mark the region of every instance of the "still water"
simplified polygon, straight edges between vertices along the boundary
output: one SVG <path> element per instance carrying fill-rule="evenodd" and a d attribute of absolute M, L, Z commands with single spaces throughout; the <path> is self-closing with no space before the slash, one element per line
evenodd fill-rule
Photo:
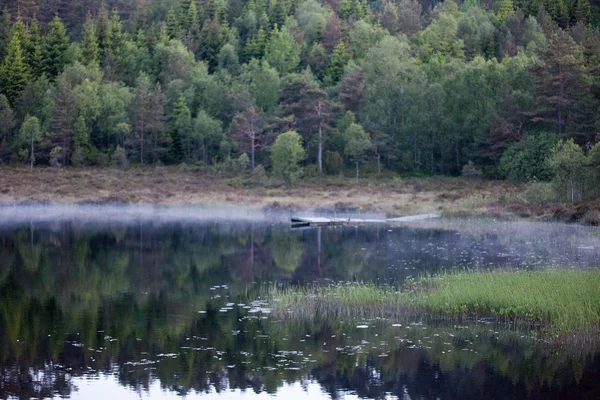
<path fill-rule="evenodd" d="M 368 225 L 292 230 L 284 217 L 216 210 L 156 210 L 82 207 L 66 209 L 32 207 L 0 210 L 0 398 L 149 399 L 312 398 L 404 398 L 408 399 L 519 398 L 600 398 L 600 351 L 596 349 L 558 350 L 523 331 L 482 321 L 462 322 L 458 325 L 414 319 L 389 319 L 299 322 L 279 321 L 270 314 L 270 305 L 260 300 L 261 289 L 269 285 L 306 285 L 356 281 L 400 285 L 405 279 L 459 266 L 477 270 L 496 268 L 598 268 L 600 261 L 600 237 L 594 228 L 545 223 L 462 220 L 436 220 L 394 225 Z"/>

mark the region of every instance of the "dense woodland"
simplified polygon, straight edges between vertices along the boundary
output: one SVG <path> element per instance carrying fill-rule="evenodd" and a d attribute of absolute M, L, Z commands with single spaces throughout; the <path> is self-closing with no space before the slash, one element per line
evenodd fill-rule
<path fill-rule="evenodd" d="M 290 183 L 298 176 L 336 175 L 362 165 L 374 173 L 470 175 L 521 180 L 557 180 L 564 197 L 574 200 L 595 196 L 600 162 L 600 113 L 600 11 L 586 0 L 476 0 L 435 2 L 430 0 L 370 1 L 348 0 L 85 0 L 0 0 L 0 116 L 0 159 L 1 163 L 62 166 L 149 164 L 192 164 L 223 168 L 272 171 Z"/>

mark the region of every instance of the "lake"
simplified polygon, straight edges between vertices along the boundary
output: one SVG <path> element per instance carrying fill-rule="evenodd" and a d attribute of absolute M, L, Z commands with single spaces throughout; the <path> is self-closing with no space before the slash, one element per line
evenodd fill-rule
<path fill-rule="evenodd" d="M 472 270 L 562 268 L 598 268 L 600 257 L 599 229 L 574 225 L 512 221 L 445 219 L 403 223 L 292 229 L 286 216 L 231 209 L 108 207 L 85 206 L 63 207 L 41 206 L 0 207 L 0 398 L 147 399 L 194 398 L 402 398 L 406 399 L 523 398 L 600 398 L 600 349 L 555 350 L 523 329 L 486 320 L 448 322 L 406 317 L 301 322 L 281 321 L 271 315 L 270 305 L 260 297 L 270 285 L 293 286 L 371 282 L 399 287 L 406 279 L 460 267 Z"/>

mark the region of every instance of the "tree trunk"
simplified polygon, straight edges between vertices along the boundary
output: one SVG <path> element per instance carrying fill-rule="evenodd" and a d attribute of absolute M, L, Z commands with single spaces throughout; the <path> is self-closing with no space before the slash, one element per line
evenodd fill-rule
<path fill-rule="evenodd" d="M 33 169 L 34 161 L 34 138 L 32 134 L 31 144 L 31 148 L 30 163 L 30 169 Z"/>
<path fill-rule="evenodd" d="M 562 101 L 564 94 L 564 81 L 562 78 L 562 68 L 559 67 L 559 73 L 561 77 L 560 82 L 560 97 L 557 104 L 558 129 L 559 135 L 560 137 L 562 134 Z"/>
<path fill-rule="evenodd" d="M 141 123 L 140 136 L 140 164 L 143 165 L 144 163 L 144 117 L 142 113 Z"/>
<path fill-rule="evenodd" d="M 323 174 L 322 157 L 323 146 L 322 145 L 322 122 L 320 122 L 319 124 L 319 128 L 318 135 L 319 133 L 318 150 L 318 161 L 319 171 L 321 175 Z"/>
<path fill-rule="evenodd" d="M 253 137 L 251 140 L 251 166 L 252 172 L 254 172 L 255 164 L 255 141 Z"/>
<path fill-rule="evenodd" d="M 359 181 L 359 162 L 357 159 L 356 164 L 356 179 L 355 181 L 358 185 Z"/>
<path fill-rule="evenodd" d="M 377 153 L 377 162 L 378 174 L 381 175 L 381 155 L 378 151 Z"/>

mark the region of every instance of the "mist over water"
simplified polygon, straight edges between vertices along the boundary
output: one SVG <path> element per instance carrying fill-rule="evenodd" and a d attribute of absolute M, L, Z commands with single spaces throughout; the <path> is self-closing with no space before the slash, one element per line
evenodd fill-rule
<path fill-rule="evenodd" d="M 272 319 L 269 305 L 258 298 L 265 285 L 304 285 L 354 281 L 401 285 L 405 279 L 456 267 L 480 270 L 495 268 L 598 268 L 600 257 L 600 238 L 595 227 L 519 221 L 503 222 L 443 219 L 402 224 L 376 224 L 291 230 L 287 214 L 229 208 L 86 206 L 28 206 L 0 207 L 0 398 L 20 397 L 123 398 L 226 398 L 306 397 L 315 398 L 380 398 L 408 395 L 412 398 L 525 398 L 530 396 L 584 398 L 600 393 L 594 372 L 600 367 L 598 350 L 574 354 L 548 352 L 545 346 L 522 332 L 479 320 L 456 325 L 417 320 L 320 321 L 292 324 Z"/>

